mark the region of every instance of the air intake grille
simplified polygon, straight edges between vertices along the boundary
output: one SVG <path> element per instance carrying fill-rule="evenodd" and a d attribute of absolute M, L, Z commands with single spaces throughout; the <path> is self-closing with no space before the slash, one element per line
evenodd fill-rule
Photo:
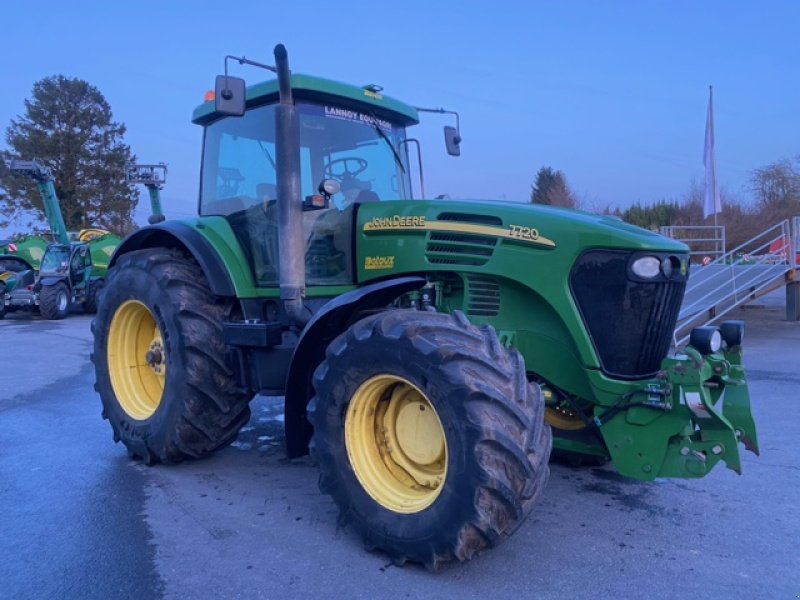
<path fill-rule="evenodd" d="M 491 317 L 498 316 L 500 309 L 500 287 L 494 279 L 476 275 L 466 275 L 466 284 L 467 314 L 472 316 Z"/>
<path fill-rule="evenodd" d="M 426 251 L 426 259 L 433 264 L 440 264 L 478 266 L 485 265 L 491 257 L 497 242 L 496 238 L 487 236 L 455 233 L 449 233 L 431 232 L 429 236 Z"/>

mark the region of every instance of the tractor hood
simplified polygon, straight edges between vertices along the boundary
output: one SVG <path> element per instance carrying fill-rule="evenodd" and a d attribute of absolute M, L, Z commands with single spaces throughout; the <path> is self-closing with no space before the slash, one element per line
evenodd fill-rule
<path fill-rule="evenodd" d="M 401 232 L 433 231 L 442 233 L 479 235 L 499 239 L 504 243 L 547 251 L 575 255 L 588 249 L 597 248 L 661 251 L 688 254 L 688 246 L 658 234 L 626 223 L 614 217 L 593 214 L 581 211 L 538 205 L 493 201 L 437 201 L 391 201 L 361 205 L 358 215 L 360 232 L 370 237 Z"/>

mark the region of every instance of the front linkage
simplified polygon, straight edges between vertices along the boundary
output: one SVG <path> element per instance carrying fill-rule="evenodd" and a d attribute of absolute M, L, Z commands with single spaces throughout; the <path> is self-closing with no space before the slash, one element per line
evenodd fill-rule
<path fill-rule="evenodd" d="M 742 345 L 743 322 L 729 320 L 720 327 L 703 327 L 695 329 L 689 346 L 675 356 L 664 359 L 658 377 L 633 394 L 628 394 L 618 405 L 609 407 L 596 415 L 595 422 L 603 436 L 615 465 L 622 474 L 642 480 L 651 480 L 658 477 L 697 478 L 705 476 L 721 459 L 736 473 L 742 473 L 738 442 L 742 442 L 746 449 L 758 454 L 758 442 L 742 360 Z"/>

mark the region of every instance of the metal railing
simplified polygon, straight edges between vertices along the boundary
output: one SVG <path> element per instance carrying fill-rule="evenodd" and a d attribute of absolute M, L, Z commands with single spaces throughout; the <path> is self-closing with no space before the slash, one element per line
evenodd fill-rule
<path fill-rule="evenodd" d="M 725 226 L 661 226 L 660 233 L 665 236 L 682 242 L 690 246 L 690 256 L 708 257 L 714 260 L 724 256 L 726 252 L 726 237 Z"/>
<path fill-rule="evenodd" d="M 691 328 L 698 325 L 711 323 L 736 308 L 785 284 L 788 272 L 797 267 L 800 250 L 800 216 L 784 220 L 705 265 L 695 265 L 692 269 L 674 334 L 674 340 L 676 347 L 688 340 Z"/>

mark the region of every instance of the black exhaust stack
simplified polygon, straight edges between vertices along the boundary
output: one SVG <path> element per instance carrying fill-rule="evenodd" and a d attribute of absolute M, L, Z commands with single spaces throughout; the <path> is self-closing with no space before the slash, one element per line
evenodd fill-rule
<path fill-rule="evenodd" d="M 279 102 L 276 112 L 277 160 L 277 193 L 279 236 L 280 297 L 291 323 L 302 328 L 312 316 L 303 303 L 305 296 L 305 248 L 303 232 L 300 166 L 299 116 L 293 101 L 287 51 L 282 44 L 278 44 L 274 50 L 279 88 Z"/>

